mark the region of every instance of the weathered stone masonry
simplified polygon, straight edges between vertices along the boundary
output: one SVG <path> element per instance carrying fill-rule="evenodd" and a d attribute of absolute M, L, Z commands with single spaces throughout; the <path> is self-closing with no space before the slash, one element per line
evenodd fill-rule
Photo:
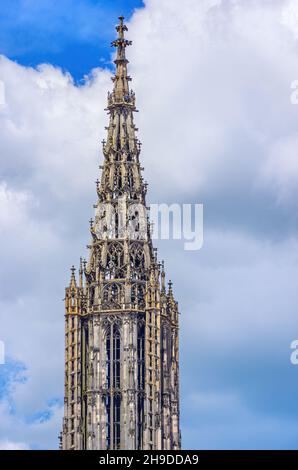
<path fill-rule="evenodd" d="M 133 117 L 135 110 L 135 94 L 129 88 L 130 78 L 127 74 L 126 46 L 131 44 L 123 35 L 127 29 L 121 16 L 117 27 L 118 37 L 112 44 L 117 51 L 113 91 L 108 96 L 109 125 L 107 129 L 107 140 L 103 142 L 104 163 L 102 167 L 101 181 L 97 181 L 97 196 L 95 221 L 90 224 L 91 235 L 90 254 L 88 262 L 81 260 L 78 281 L 72 268 L 70 284 L 66 289 L 65 304 L 65 383 L 64 414 L 62 434 L 62 449 L 180 449 L 179 409 L 178 305 L 173 296 L 171 282 L 166 289 L 164 265 L 158 262 L 157 253 L 152 244 L 150 224 L 145 200 L 147 186 L 143 179 L 139 158 L 141 146 L 137 138 Z"/>

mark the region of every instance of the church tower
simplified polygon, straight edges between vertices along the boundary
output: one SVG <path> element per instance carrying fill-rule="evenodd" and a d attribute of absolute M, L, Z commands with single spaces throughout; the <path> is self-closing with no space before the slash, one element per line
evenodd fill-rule
<path fill-rule="evenodd" d="M 63 449 L 108 450 L 112 449 L 133 450 L 173 450 L 180 449 L 179 405 L 178 316 L 178 303 L 174 300 L 171 281 L 166 287 L 164 265 L 158 262 L 156 249 L 152 245 L 150 223 L 145 199 L 147 186 L 143 179 L 139 157 L 141 146 L 136 136 L 133 114 L 136 110 L 134 93 L 129 87 L 130 78 L 127 73 L 126 47 L 132 43 L 123 37 L 127 28 L 121 16 L 117 28 L 118 38 L 111 43 L 117 50 L 113 90 L 108 96 L 109 125 L 103 147 L 104 162 L 102 168 L 101 180 L 96 182 L 98 199 L 95 205 L 95 220 L 90 220 L 91 242 L 88 247 L 90 252 L 88 262 L 81 260 L 77 280 L 72 266 L 70 284 L 66 289 L 65 302 L 65 380 L 64 415 L 61 439 Z"/>

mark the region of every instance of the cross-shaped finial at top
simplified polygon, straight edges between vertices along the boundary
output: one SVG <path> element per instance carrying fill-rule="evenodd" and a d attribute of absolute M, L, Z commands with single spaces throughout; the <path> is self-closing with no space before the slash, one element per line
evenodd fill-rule
<path fill-rule="evenodd" d="M 117 25 L 116 29 L 118 33 L 118 37 L 119 39 L 123 39 L 124 37 L 124 31 L 127 31 L 128 29 L 126 25 L 124 23 L 124 16 L 120 16 L 119 19 L 120 22 L 119 25 Z"/>
<path fill-rule="evenodd" d="M 115 63 L 117 64 L 117 60 L 122 60 L 126 61 L 125 54 L 125 47 L 131 45 L 133 41 L 130 41 L 124 38 L 124 31 L 128 31 L 128 30 L 127 26 L 123 23 L 124 17 L 120 15 L 119 19 L 119 23 L 116 27 L 117 33 L 118 31 L 118 35 L 117 39 L 111 42 L 111 45 L 117 48 L 117 58 Z M 111 78 L 114 82 L 117 77 L 117 76 Z"/>

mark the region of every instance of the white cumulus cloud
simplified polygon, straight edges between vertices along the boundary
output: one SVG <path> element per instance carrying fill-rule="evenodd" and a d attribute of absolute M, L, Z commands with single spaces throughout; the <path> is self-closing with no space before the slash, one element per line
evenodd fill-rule
<path fill-rule="evenodd" d="M 160 243 L 170 277 L 174 280 L 181 313 L 182 432 L 185 431 L 184 446 L 206 447 L 205 430 L 211 446 L 233 447 L 235 432 L 229 424 L 229 414 L 236 423 L 239 447 L 247 440 L 260 446 L 277 447 L 279 425 L 295 430 L 297 426 L 295 383 L 297 372 L 289 363 L 289 345 L 296 336 L 297 229 L 296 200 L 298 177 L 296 153 L 298 137 L 297 124 L 298 108 L 290 103 L 291 83 L 298 78 L 297 36 L 290 12 L 295 11 L 296 3 L 287 1 L 185 0 L 182 8 L 179 0 L 146 0 L 145 7 L 134 14 L 129 25 L 129 38 L 133 40 L 128 56 L 140 113 L 135 117 L 143 145 L 142 159 L 152 202 L 204 202 L 205 243 L 198 253 L 183 252 L 180 243 Z M 68 280 L 68 267 L 77 261 L 89 240 L 88 224 L 96 197 L 94 182 L 99 175 L 98 164 L 102 163 L 101 143 L 108 120 L 104 111 L 107 90 L 111 88 L 110 71 L 96 68 L 80 87 L 74 83 L 70 75 L 51 65 L 41 65 L 36 69 L 22 66 L 2 56 L 0 60 L 0 78 L 5 86 L 5 105 L 0 107 L 1 173 L 0 187 L 1 321 L 0 339 L 5 342 L 7 356 L 24 363 L 26 380 L 16 382 L 0 401 L 0 446 L 55 448 L 63 410 L 55 400 L 63 395 L 64 287 Z M 280 446 L 295 446 L 288 433 L 284 433 Z M 205 407 L 204 430 L 197 424 Z M 215 420 L 211 410 L 214 404 L 220 412 Z M 273 425 L 271 444 L 265 433 Z M 195 406 L 190 413 L 186 400 L 193 400 Z M 234 405 L 239 412 L 240 419 L 235 418 Z M 14 402 L 14 414 L 9 406 Z"/>

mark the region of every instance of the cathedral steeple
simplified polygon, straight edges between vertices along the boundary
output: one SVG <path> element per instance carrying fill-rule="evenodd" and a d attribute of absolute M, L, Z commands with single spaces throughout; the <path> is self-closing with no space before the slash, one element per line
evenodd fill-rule
<path fill-rule="evenodd" d="M 179 417 L 178 306 L 174 299 L 171 285 L 166 294 L 164 266 L 158 263 L 157 250 L 153 248 L 148 211 L 146 204 L 146 189 L 139 160 L 141 146 L 137 138 L 133 117 L 135 110 L 135 94 L 129 87 L 130 78 L 127 73 L 126 47 L 132 43 L 123 36 L 127 29 L 122 15 L 116 28 L 118 36 L 111 44 L 117 49 L 115 62 L 116 70 L 113 79 L 113 90 L 108 95 L 109 124 L 107 128 L 107 139 L 103 143 L 103 162 L 101 179 L 96 181 L 98 199 L 95 205 L 95 219 L 90 221 L 91 240 L 88 263 L 80 261 L 79 282 L 77 286 L 73 267 L 70 286 L 66 290 L 65 309 L 66 346 L 65 353 L 65 408 L 62 438 L 62 449 L 180 449 Z"/>

